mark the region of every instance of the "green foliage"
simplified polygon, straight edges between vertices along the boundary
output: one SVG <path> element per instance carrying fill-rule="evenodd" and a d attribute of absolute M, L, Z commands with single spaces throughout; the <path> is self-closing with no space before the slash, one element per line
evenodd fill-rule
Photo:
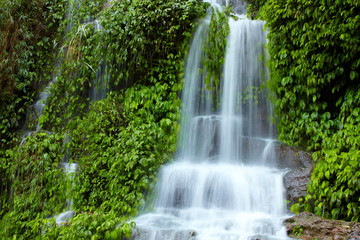
<path fill-rule="evenodd" d="M 64 30 L 68 32 L 73 28 L 82 24 L 92 22 L 96 17 L 97 19 L 98 15 L 105 6 L 105 5 L 107 1 L 105 0 L 66 0 L 67 17 L 66 17 L 62 23 L 63 27 L 63 31 Z"/>
<path fill-rule="evenodd" d="M 123 239 L 123 237 L 130 237 L 131 233 L 131 229 L 134 227 L 134 223 L 124 223 L 124 218 L 117 217 L 119 216 L 113 212 L 105 213 L 100 210 L 93 213 L 89 212 L 83 212 L 71 219 L 69 223 L 62 227 L 58 227 L 53 220 L 49 220 L 43 224 L 47 227 L 40 239 L 80 239 L 103 240 L 103 239 L 112 240 Z"/>
<path fill-rule="evenodd" d="M 275 89 L 277 96 L 276 104 L 279 111 L 289 114 L 279 114 L 280 128 L 280 139 L 303 146 L 309 145 L 310 149 L 317 149 L 318 145 L 311 139 L 320 128 L 316 125 L 305 127 L 309 122 L 318 123 L 322 120 L 326 124 L 321 124 L 321 132 L 331 131 L 337 128 L 335 120 L 339 115 L 339 108 L 336 102 L 343 96 L 347 89 L 354 89 L 358 86 L 356 74 L 360 63 L 358 58 L 359 46 L 359 39 L 357 35 L 359 28 L 357 11 L 359 4 L 352 1 L 343 1 L 329 4 L 318 1 L 309 2 L 296 0 L 286 2 L 276 0 L 268 1 L 262 12 L 264 18 L 268 21 L 269 35 L 269 50 L 271 57 L 271 67 L 277 78 L 272 78 L 276 83 L 277 89 Z M 309 141 L 314 142 L 310 146 Z M 347 37 L 343 38 L 346 32 Z"/>
<path fill-rule="evenodd" d="M 44 132 L 40 132 L 26 138 L 26 142 L 20 146 L 7 151 L 7 158 L 3 159 L 6 165 L 6 174 L 12 182 L 10 200 L 5 207 L 11 210 L 4 215 L 0 223 L 1 236 L 5 238 L 16 237 L 19 239 L 31 239 L 41 233 L 41 222 L 43 218 L 51 216 L 57 211 L 63 209 L 65 202 L 64 189 L 66 185 L 60 165 L 62 148 L 62 137 L 56 134 L 48 134 Z"/>
<path fill-rule="evenodd" d="M 57 31 L 60 21 L 63 17 L 64 10 L 62 6 L 63 1 L 59 0 L 46 0 L 48 1 L 36 0 L 27 1 L 19 0 L 15 1 L 3 0 L 0 3 L 0 114 L 0 205 L 0 217 L 9 210 L 9 199 L 11 191 L 11 179 L 7 173 L 8 163 L 8 156 L 6 156 L 6 150 L 19 144 L 19 140 L 17 131 L 23 125 L 28 107 L 32 104 L 36 95 L 38 94 L 37 89 L 50 79 L 54 48 L 53 43 L 57 38 Z"/>
<path fill-rule="evenodd" d="M 314 156 L 316 164 L 308 189 L 309 193 L 304 202 L 295 206 L 294 209 L 304 207 L 322 216 L 350 220 L 358 220 L 359 210 L 359 184 L 358 180 L 359 162 L 359 140 L 360 136 L 359 111 L 360 100 L 359 89 L 359 61 L 360 41 L 358 34 L 360 30 L 359 18 L 360 4 L 356 1 L 351 0 L 330 2 L 323 1 L 289 0 L 268 0 L 260 9 L 260 16 L 267 21 L 269 44 L 270 62 L 272 73 L 271 85 L 276 95 L 275 103 L 279 125 L 279 138 L 287 143 L 305 147 L 309 150 L 315 151 Z"/>
<path fill-rule="evenodd" d="M 170 93 L 167 84 L 158 83 L 154 86 L 148 87 L 138 85 L 131 88 L 119 95 L 111 95 L 106 99 L 95 103 L 86 118 L 80 120 L 78 125 L 71 135 L 73 156 L 80 165 L 80 172 L 77 178 L 79 182 L 75 189 L 75 202 L 77 207 L 93 211 L 98 208 L 115 211 L 121 216 L 127 215 L 132 216 L 136 213 L 144 194 L 155 177 L 160 165 L 170 159 L 175 149 L 178 115 L 180 103 L 175 93 Z"/>
<path fill-rule="evenodd" d="M 346 219 L 354 221 L 359 221 L 360 210 L 360 179 L 360 134 L 360 92 L 358 88 L 356 91 L 350 91 L 346 93 L 344 97 L 345 101 L 341 105 L 339 117 L 340 121 L 338 130 L 330 136 L 324 136 L 322 141 L 324 146 L 321 150 L 314 153 L 313 156 L 317 163 L 313 173 L 311 181 L 308 187 L 309 194 L 306 201 L 313 203 L 315 213 L 330 218 L 335 218 Z M 309 208 L 309 205 L 304 206 Z"/>
<path fill-rule="evenodd" d="M 206 77 L 205 81 L 207 85 L 207 88 L 213 90 L 215 98 L 219 93 L 219 88 L 220 80 L 222 77 L 222 70 L 225 59 L 225 55 L 227 43 L 227 37 L 230 32 L 230 26 L 229 28 L 228 18 L 229 12 L 221 12 L 214 8 L 211 17 L 208 36 L 206 40 L 203 45 L 203 50 L 205 54 L 202 60 L 202 64 L 206 73 Z"/>
<path fill-rule="evenodd" d="M 67 121 L 77 115 L 86 112 L 89 98 L 89 87 L 95 87 L 93 82 L 101 68 L 105 68 L 102 73 L 107 82 L 107 87 L 115 91 L 131 86 L 136 83 L 146 85 L 153 84 L 153 79 L 158 79 L 173 85 L 178 76 L 180 70 L 179 66 L 182 62 L 183 54 L 183 44 L 187 39 L 192 29 L 194 19 L 204 13 L 204 6 L 197 1 L 192 0 L 184 1 L 174 0 L 165 2 L 147 1 L 118 1 L 113 3 L 112 7 L 106 9 L 98 15 L 102 28 L 97 30 L 92 23 L 84 25 L 75 25 L 67 36 L 67 40 L 64 44 L 64 60 L 56 83 L 49 99 L 49 105 L 43 120 L 44 126 L 47 130 L 56 127 L 61 129 L 67 126 Z"/>
<path fill-rule="evenodd" d="M 83 5 L 71 0 L 63 2 L 68 10 L 61 8 L 60 14 L 52 4 L 47 7 L 54 18 L 66 13 L 71 19 L 67 18 L 61 22 L 59 32 L 67 34 L 62 40 L 55 72 L 56 80 L 52 83 L 46 109 L 40 120 L 41 128 L 50 133 L 40 132 L 30 136 L 24 144 L 9 150 L 0 163 L 0 177 L 11 183 L 15 193 L 10 194 L 11 189 L 7 187 L 1 197 L 7 203 L 1 211 L 4 216 L 0 226 L 0 235 L 5 238 L 28 239 L 119 239 L 129 236 L 134 225 L 127 222 L 144 202 L 144 197 L 151 188 L 161 164 L 170 160 L 175 149 L 180 103 L 178 92 L 181 88 L 181 74 L 185 50 L 184 45 L 189 39 L 196 18 L 205 13 L 205 4 L 198 0 L 144 1 L 116 1 L 109 7 L 102 10 L 104 1 L 85 1 Z M 57 226 L 53 217 L 63 211 L 70 194 L 74 200 L 75 216 L 67 223 L 61 227 Z M 73 179 L 75 185 L 71 187 L 60 165 L 61 159 L 65 157 L 80 166 Z M 106 88 L 110 91 L 104 99 L 92 103 L 90 91 L 105 78 L 107 82 Z M 92 21 L 95 17 L 100 20 L 102 27 L 96 29 L 96 22 Z M 69 136 L 69 143 L 63 144 L 64 136 Z M 18 167 L 21 174 L 10 175 Z"/>
<path fill-rule="evenodd" d="M 89 101 L 89 90 L 92 80 L 96 78 L 97 70 L 102 63 L 105 46 L 100 43 L 103 43 L 102 32 L 95 28 L 95 22 L 86 22 L 99 15 L 104 5 L 105 0 L 99 0 L 93 1 L 87 0 L 81 3 L 75 0 L 68 1 L 67 17 L 62 23 L 63 31 L 67 33 L 58 57 L 62 59 L 60 66 L 56 70 L 56 82 L 52 84 L 51 95 L 48 100 L 48 106 L 41 120 L 42 128 L 60 131 L 60 129 L 66 128 L 70 119 L 85 112 Z"/>
<path fill-rule="evenodd" d="M 294 226 L 292 230 L 292 234 L 295 236 L 301 236 L 303 232 L 303 229 L 299 226 Z"/>
<path fill-rule="evenodd" d="M 64 59 L 58 70 L 56 81 L 52 85 L 50 90 L 51 94 L 48 100 L 48 105 L 41 120 L 42 127 L 49 130 L 62 131 L 61 129 L 66 128 L 70 119 L 74 117 L 85 113 L 89 100 L 89 90 L 91 82 L 91 79 L 96 78 L 96 73 L 93 69 L 97 63 L 97 59 L 88 55 L 99 53 L 99 49 L 96 48 L 100 41 L 98 33 L 95 30 L 93 24 L 91 24 L 74 27 L 64 44 L 65 51 L 62 52 Z"/>
<path fill-rule="evenodd" d="M 248 0 L 247 3 L 246 10 L 247 8 L 247 15 L 251 18 L 256 18 L 259 13 L 261 11 L 260 9 L 264 6 L 267 1 L 268 0 Z"/>
<path fill-rule="evenodd" d="M 27 108 L 33 101 L 33 98 L 36 93 L 36 89 L 41 83 L 50 79 L 49 73 L 53 47 L 52 42 L 55 38 L 59 21 L 62 17 L 62 13 L 61 0 L 45 1 L 36 0 L 28 1 L 10 1 L 6 0 L 0 2 L 0 89 L 1 93 L 0 100 L 0 134 L 1 138 L 0 147 L 3 149 L 7 147 L 15 137 L 15 132 L 21 125 L 24 119 Z M 50 13 L 55 6 L 58 12 L 56 15 Z"/>
<path fill-rule="evenodd" d="M 111 76 L 115 85 L 116 86 L 125 81 L 129 84 L 135 83 L 148 84 L 149 77 L 153 72 L 148 70 L 162 67 L 161 60 L 170 58 L 169 56 L 176 56 L 185 39 L 194 23 L 194 19 L 198 17 L 204 13 L 204 7 L 199 1 L 193 0 L 184 1 L 178 0 L 165 1 L 141 0 L 132 1 L 134 0 L 116 1 L 112 7 L 105 11 L 101 21 L 106 33 L 104 44 L 106 55 L 106 62 L 109 66 Z"/>

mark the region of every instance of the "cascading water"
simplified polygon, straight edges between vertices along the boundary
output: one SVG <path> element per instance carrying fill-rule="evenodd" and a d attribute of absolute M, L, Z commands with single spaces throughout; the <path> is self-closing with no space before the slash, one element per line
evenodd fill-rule
<path fill-rule="evenodd" d="M 70 140 L 69 136 L 65 135 L 63 143 L 63 148 L 65 149 L 65 153 L 62 158 L 62 161 L 61 166 L 65 173 L 66 177 L 65 181 L 66 185 L 65 191 L 66 201 L 66 210 L 58 215 L 54 216 L 56 223 L 60 226 L 66 223 L 73 217 L 75 213 L 72 208 L 73 206 L 74 201 L 72 195 L 74 184 L 73 178 L 78 168 L 78 164 L 69 162 L 70 154 L 70 152 L 67 146 Z"/>
<path fill-rule="evenodd" d="M 73 217 L 75 213 L 72 209 L 73 203 L 73 199 L 71 196 L 71 192 L 74 184 L 73 179 L 73 178 L 78 166 L 78 164 L 74 163 L 64 162 L 61 164 L 64 171 L 67 176 L 68 176 L 67 183 L 66 193 L 65 193 L 67 197 L 66 202 L 66 211 L 61 213 L 58 215 L 54 216 L 57 225 L 62 225 L 66 223 Z"/>
<path fill-rule="evenodd" d="M 110 75 L 108 72 L 108 67 L 105 60 L 102 60 L 102 61 L 96 71 L 96 78 L 91 79 L 91 85 L 90 89 L 89 96 L 90 101 L 96 101 L 101 100 L 106 98 L 106 95 L 109 91 Z M 96 31 L 101 31 L 104 29 L 101 25 L 99 20 L 95 20 L 89 24 L 93 24 Z"/>
<path fill-rule="evenodd" d="M 72 209 L 73 205 L 73 199 L 71 195 L 74 183 L 73 178 L 79 164 L 69 162 L 69 153 L 66 145 L 70 140 L 66 134 L 63 143 L 65 152 L 60 165 L 65 173 L 66 177 L 64 180 L 66 183 L 65 196 L 66 194 L 66 206 L 65 211 L 54 217 L 58 225 L 62 225 L 72 218 L 75 213 Z M 51 93 L 51 88 L 57 81 L 57 76 L 55 73 L 53 78 L 39 95 L 39 98 L 28 113 L 27 122 L 26 126 L 30 125 L 34 125 L 33 127 L 24 129 L 22 137 L 21 145 L 25 144 L 27 137 L 40 131 L 44 131 L 41 125 L 41 118 L 43 114 L 49 97 Z M 96 71 L 96 78 L 92 79 L 91 86 L 89 90 L 89 97 L 90 101 L 97 101 L 105 98 L 106 94 L 109 90 L 108 84 L 109 80 L 109 76 L 107 73 L 107 67 L 104 61 Z M 75 15 L 78 8 L 83 4 L 83 0 L 70 0 L 68 3 L 66 17 L 69 20 L 66 28 L 66 33 L 71 32 L 75 25 L 73 21 Z M 93 21 L 84 23 L 83 25 L 90 24 L 94 25 L 95 30 L 101 31 L 102 27 L 99 20 L 95 20 Z M 61 63 L 56 64 L 55 69 L 60 68 Z"/>
<path fill-rule="evenodd" d="M 26 142 L 27 138 L 28 137 L 32 134 L 37 132 L 41 130 L 41 116 L 43 115 L 47 100 L 50 94 L 50 92 L 49 91 L 54 81 L 56 81 L 56 77 L 54 77 L 41 93 L 40 92 L 39 98 L 34 105 L 31 106 L 32 110 L 28 112 L 26 121 L 27 123 L 22 136 L 21 137 L 22 141 L 21 141 L 20 145 L 22 145 Z M 36 124 L 34 124 L 34 127 L 30 128 L 27 126 L 32 122 L 36 122 Z"/>
<path fill-rule="evenodd" d="M 25 143 L 26 142 L 26 138 L 32 134 L 42 130 L 41 125 L 41 116 L 43 115 L 47 102 L 48 99 L 50 95 L 50 91 L 52 87 L 53 84 L 57 82 L 57 74 L 54 74 L 53 78 L 51 80 L 44 89 L 44 90 L 40 92 L 39 97 L 35 104 L 32 106 L 33 110 L 30 110 L 28 114 L 32 113 L 33 116 L 28 116 L 26 121 L 36 121 L 36 125 L 34 129 L 25 129 L 23 134 L 21 138 L 22 138 L 22 140 L 21 145 Z M 66 17 L 69 21 L 66 28 L 66 33 L 70 32 L 74 26 L 72 20 L 75 13 L 75 11 L 79 6 L 80 2 L 79 1 L 81 0 L 70 0 L 68 3 Z M 60 64 L 59 63 L 55 63 L 54 73 L 55 73 Z"/>
<path fill-rule="evenodd" d="M 66 207 L 65 211 L 55 216 L 56 223 L 61 226 L 69 221 L 73 217 L 75 213 L 72 208 L 73 206 L 73 199 L 71 195 L 72 190 L 74 185 L 73 177 L 77 170 L 79 164 L 75 163 L 69 162 L 69 156 L 70 154 L 68 149 L 63 157 L 61 165 L 67 177 L 66 199 Z M 106 98 L 106 94 L 109 90 L 109 76 L 107 73 L 107 67 L 105 61 L 103 61 L 98 68 L 96 72 L 96 78 L 91 79 L 91 86 L 89 89 L 89 98 L 90 102 L 98 101 Z M 81 0 L 71 0 L 69 6 L 68 13 L 68 17 L 74 13 L 75 9 L 79 7 L 84 2 Z M 101 31 L 102 27 L 99 20 L 95 20 L 83 23 L 83 25 L 92 24 L 96 31 Z M 71 18 L 67 27 L 67 31 L 69 31 L 73 28 L 73 24 Z M 70 140 L 68 136 L 65 136 L 64 141 L 64 146 L 66 149 L 66 145 Z"/>
<path fill-rule="evenodd" d="M 260 58 L 266 55 L 264 48 L 266 39 L 263 22 L 244 19 L 236 20 L 229 19 L 230 32 L 226 54 L 223 77 L 220 89 L 222 95 L 218 104 L 213 101 L 212 92 L 207 90 L 204 76 L 199 70 L 203 56 L 202 47 L 208 31 L 209 23 L 206 19 L 201 23 L 196 33 L 189 53 L 186 67 L 181 126 L 178 154 L 174 163 L 164 166 L 161 170 L 153 212 L 139 216 L 135 221 L 138 228 L 133 234 L 133 238 L 139 240 L 185 240 L 189 239 L 204 240 L 273 239 L 287 239 L 285 228 L 282 225 L 282 220 L 285 216 L 285 204 L 283 191 L 283 171 L 273 168 L 276 163 L 276 155 L 272 149 L 275 136 L 274 128 L 270 123 L 271 107 L 266 97 L 266 91 L 261 89 L 261 81 L 266 74 L 266 68 Z"/>

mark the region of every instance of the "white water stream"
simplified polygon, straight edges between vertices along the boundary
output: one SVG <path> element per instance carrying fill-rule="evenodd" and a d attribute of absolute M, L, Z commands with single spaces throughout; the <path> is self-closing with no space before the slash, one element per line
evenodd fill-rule
<path fill-rule="evenodd" d="M 199 70 L 203 53 L 202 46 L 207 34 L 209 22 L 205 20 L 201 23 L 195 35 L 188 57 L 185 76 L 186 79 L 182 97 L 183 103 L 180 138 L 177 156 L 174 163 L 164 166 L 161 170 L 153 212 L 139 216 L 135 221 L 138 228 L 133 234 L 133 239 L 142 240 L 192 240 L 288 239 L 282 221 L 286 217 L 283 182 L 284 171 L 274 168 L 277 158 L 273 148 L 275 136 L 274 126 L 270 124 L 271 106 L 267 99 L 266 90 L 260 88 L 267 70 L 261 58 L 266 55 L 264 48 L 266 37 L 264 30 L 264 22 L 241 19 L 237 21 L 231 19 L 229 23 L 231 31 L 229 36 L 222 82 L 220 87 L 221 95 L 219 104 L 213 101 L 212 93 L 205 88 L 204 76 Z"/>
<path fill-rule="evenodd" d="M 72 191 L 74 184 L 73 178 L 78 168 L 78 164 L 69 162 L 69 150 L 67 149 L 60 164 L 66 176 L 66 187 L 65 191 L 66 199 L 66 207 L 64 212 L 54 216 L 55 220 L 58 225 L 62 225 L 66 223 L 74 216 L 75 212 L 72 210 L 73 206 L 73 202 Z M 33 106 L 33 117 L 29 117 L 30 120 L 36 121 L 36 125 L 31 129 L 24 129 L 24 132 L 21 138 L 22 140 L 20 144 L 21 145 L 25 144 L 29 136 L 43 130 L 41 124 L 41 118 L 46 108 L 48 99 L 51 94 L 51 89 L 57 81 L 57 76 L 55 73 L 53 78 L 39 95 L 39 98 Z M 108 84 L 109 80 L 109 76 L 106 71 L 108 69 L 104 61 L 96 71 L 96 78 L 91 80 L 91 86 L 89 90 L 89 101 L 97 101 L 106 98 L 106 94 L 109 90 Z M 69 20 L 66 29 L 66 33 L 71 32 L 75 25 L 73 19 L 76 13 L 83 2 L 82 0 L 71 0 L 68 1 L 66 17 Z M 101 31 L 102 27 L 99 20 L 95 20 L 90 22 L 85 22 L 81 27 L 83 27 L 88 24 L 93 24 L 96 31 Z M 65 135 L 63 144 L 65 149 L 67 148 L 66 144 L 70 141 L 69 137 Z M 56 63 L 54 73 L 58 67 Z"/>
<path fill-rule="evenodd" d="M 95 72 L 96 73 L 96 77 L 91 79 L 91 86 L 89 90 L 89 100 L 93 102 L 101 100 L 106 98 L 107 93 L 110 91 L 109 85 L 110 81 L 110 75 L 108 72 L 108 65 L 107 65 L 105 60 L 103 59 L 99 65 Z M 85 24 L 93 24 L 94 27 L 96 31 L 103 31 L 103 28 L 99 20 L 95 20 L 93 21 Z"/>
<path fill-rule="evenodd" d="M 71 193 L 74 183 L 73 179 L 75 174 L 78 167 L 78 164 L 74 163 L 64 162 L 61 165 L 64 170 L 64 171 L 68 178 L 67 181 L 66 195 L 66 211 L 63 212 L 58 215 L 54 216 L 57 225 L 62 225 L 66 223 L 73 217 L 75 213 L 72 209 L 73 205 L 73 199 L 71 195 Z"/>

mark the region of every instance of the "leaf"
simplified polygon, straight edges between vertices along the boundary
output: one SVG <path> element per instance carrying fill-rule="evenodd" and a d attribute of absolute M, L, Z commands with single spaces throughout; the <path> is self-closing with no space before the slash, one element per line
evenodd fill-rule
<path fill-rule="evenodd" d="M 354 80 L 358 77 L 358 73 L 354 71 L 351 71 L 350 74 L 350 80 Z"/>

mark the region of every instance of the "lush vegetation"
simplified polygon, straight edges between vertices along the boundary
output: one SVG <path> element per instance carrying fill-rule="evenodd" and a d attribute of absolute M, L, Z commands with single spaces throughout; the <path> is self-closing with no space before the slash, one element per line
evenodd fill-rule
<path fill-rule="evenodd" d="M 309 194 L 300 203 L 293 206 L 294 212 L 303 209 L 312 211 L 319 215 L 330 218 L 352 220 L 358 221 L 360 214 L 360 116 L 360 40 L 359 36 L 360 26 L 360 3 L 354 0 L 334 1 L 278 0 L 252 1 L 253 16 L 258 9 L 259 17 L 267 21 L 269 43 L 270 65 L 272 72 L 271 86 L 275 94 L 275 105 L 277 112 L 280 139 L 289 144 L 306 148 L 314 152 L 313 157 L 316 163 L 308 189 Z"/>
<path fill-rule="evenodd" d="M 181 75 L 184 56 L 196 19 L 205 13 L 206 5 L 198 0 L 122 0 L 107 6 L 106 0 L 16 0 L 0 1 L 0 135 L 0 235 L 2 239 L 117 239 L 130 234 L 132 225 L 128 220 L 135 215 L 151 188 L 160 165 L 170 160 L 175 149 L 180 103 L 178 93 L 181 88 Z M 320 0 L 251 0 L 252 17 L 256 15 L 268 21 L 270 62 L 272 73 L 271 87 L 274 91 L 280 137 L 284 142 L 313 150 L 316 166 L 308 189 L 310 194 L 293 208 L 294 212 L 305 209 L 326 217 L 357 220 L 359 216 L 360 177 L 359 144 L 360 120 L 359 61 L 359 2 L 352 0 L 336 1 L 331 4 Z M 222 62 L 228 28 L 226 23 L 229 13 L 223 14 L 213 13 L 210 25 L 211 48 L 205 48 L 206 56 L 203 60 L 204 71 L 208 72 L 208 85 L 216 92 L 222 70 L 216 62 Z M 41 129 L 34 132 L 21 142 L 19 130 L 24 126 L 29 130 L 35 130 L 35 124 L 26 113 L 37 98 L 40 90 L 53 79 L 47 106 L 40 120 Z M 58 227 L 53 216 L 66 210 L 69 196 L 74 200 L 75 216 L 64 226 Z M 61 167 L 64 160 L 80 164 L 71 183 Z M 108 93 L 94 98 L 94 92 Z"/>
<path fill-rule="evenodd" d="M 0 53 L 0 87 L 1 91 L 0 100 L 0 108 L 1 114 L 0 119 L 1 149 L 5 149 L 15 136 L 15 132 L 19 127 L 23 121 L 27 108 L 32 102 L 33 96 L 37 89 L 42 83 L 40 79 L 46 82 L 49 78 L 50 72 L 49 63 L 52 59 L 51 53 L 54 47 L 53 42 L 56 38 L 58 24 L 62 14 L 63 8 L 55 1 L 48 1 L 46 4 L 41 1 L 1 1 L 0 6 Z M 52 13 L 56 7 L 57 14 Z"/>
<path fill-rule="evenodd" d="M 166 161 L 170 160 L 175 149 L 180 103 L 178 92 L 181 88 L 181 73 L 187 45 L 197 18 L 205 14 L 206 4 L 196 0 L 172 0 L 168 1 L 140 0 L 127 0 L 114 2 L 110 7 L 104 0 L 66 1 L 22 1 L 1 1 L 1 55 L 1 86 L 2 90 L 1 101 L 1 127 L 2 136 L 0 172 L 1 185 L 0 236 L 6 239 L 119 239 L 130 234 L 132 225 L 126 222 L 137 213 L 153 183 L 159 167 Z M 35 131 L 22 142 L 17 132 L 25 121 L 27 107 L 34 103 L 40 88 L 53 79 L 47 101 L 47 107 L 40 120 L 41 130 Z M 73 210 L 77 213 L 66 226 L 58 227 L 53 216 L 67 210 L 66 200 L 70 195 L 74 202 Z M 73 186 L 61 167 L 63 160 L 79 163 L 79 168 L 73 177 Z M 109 94 L 93 99 L 93 90 Z M 34 130 L 34 124 L 27 122 L 27 129 Z M 16 37 L 12 27 L 17 27 L 19 33 Z"/>
<path fill-rule="evenodd" d="M 51 68 L 50 63 L 54 61 L 52 53 L 56 45 L 52 43 L 58 41 L 58 29 L 64 10 L 59 1 L 21 1 L 0 1 L 0 89 L 1 93 L 0 98 L 0 151 L 0 217 L 9 210 L 11 187 L 11 176 L 16 174 L 11 171 L 11 175 L 7 173 L 11 167 L 5 156 L 5 150 L 19 145 L 19 140 L 17 131 L 24 123 L 28 106 L 32 104 L 37 93 L 37 89 L 51 78 Z"/>

